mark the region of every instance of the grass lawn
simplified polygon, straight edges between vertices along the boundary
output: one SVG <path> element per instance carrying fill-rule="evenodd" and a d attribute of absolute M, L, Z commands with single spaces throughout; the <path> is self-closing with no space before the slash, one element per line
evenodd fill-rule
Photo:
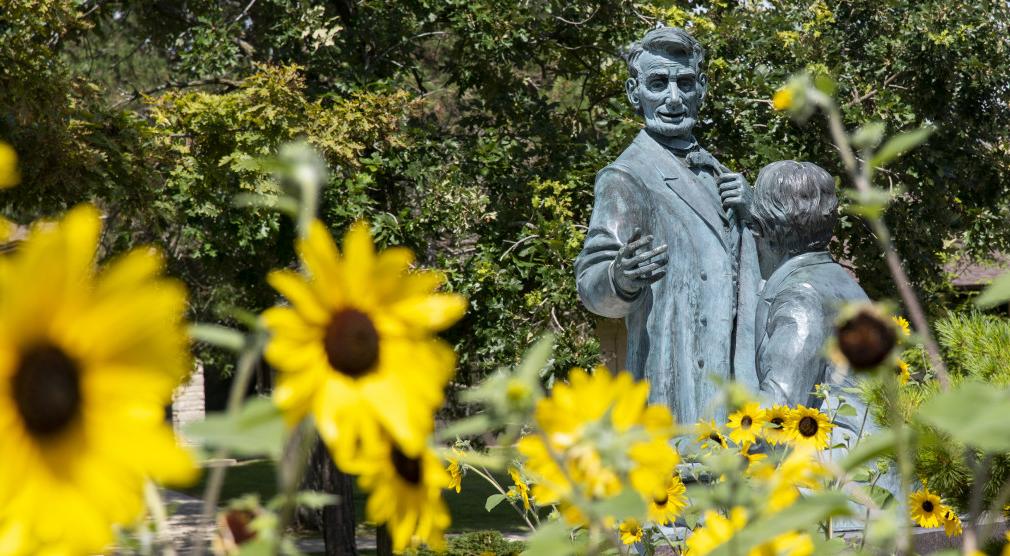
<path fill-rule="evenodd" d="M 498 492 L 477 474 L 470 473 L 463 479 L 462 492 L 448 491 L 443 494 L 452 514 L 452 524 L 448 532 L 457 533 L 479 530 L 494 529 L 504 532 L 519 531 L 523 530 L 525 523 L 507 502 L 503 502 L 490 512 L 484 510 L 487 497 Z M 273 497 L 277 491 L 274 462 L 265 460 L 256 460 L 228 468 L 221 498 L 222 503 L 249 493 L 258 493 L 263 503 Z M 357 520 L 360 524 L 364 519 L 365 495 L 356 489 L 354 499 Z M 182 492 L 201 498 L 207 477 L 206 472 L 197 485 Z M 506 473 L 495 477 L 505 489 L 512 483 Z"/>

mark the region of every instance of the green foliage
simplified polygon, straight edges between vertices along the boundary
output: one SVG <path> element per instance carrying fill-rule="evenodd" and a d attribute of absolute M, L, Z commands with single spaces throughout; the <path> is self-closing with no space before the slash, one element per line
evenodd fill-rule
<path fill-rule="evenodd" d="M 972 490 L 972 472 L 965 454 L 974 452 L 981 460 L 983 450 L 993 454 L 991 476 L 983 488 L 987 505 L 1010 474 L 1010 452 L 1006 452 L 1005 424 L 1007 411 L 1003 389 L 1010 384 L 1010 372 L 1005 363 L 1010 357 L 1010 319 L 977 313 L 951 313 L 933 324 L 952 383 L 952 392 L 941 394 L 937 383 L 930 373 L 921 347 L 913 347 L 903 354 L 915 379 L 901 389 L 898 402 L 900 412 L 908 421 L 917 410 L 921 418 L 912 424 L 916 432 L 916 470 L 919 480 L 964 510 Z M 868 396 L 878 421 L 886 423 L 887 410 L 883 388 L 878 386 L 869 389 Z"/>
<path fill-rule="evenodd" d="M 470 556 L 482 554 L 487 554 L 497 556 L 513 556 L 522 553 L 525 545 L 520 541 L 507 541 L 499 531 L 488 530 L 466 533 L 450 539 L 447 543 L 446 552 L 440 553 L 449 556 Z M 417 551 L 418 556 L 431 556 L 437 553 L 426 548 L 422 548 Z"/>
<path fill-rule="evenodd" d="M 841 176 L 835 151 L 815 120 L 801 126 L 770 107 L 771 94 L 792 74 L 806 68 L 815 83 L 834 88 L 849 127 L 869 126 L 887 137 L 925 127 L 936 129 L 923 145 L 880 168 L 876 181 L 892 192 L 885 217 L 915 285 L 926 292 L 927 306 L 942 307 L 950 288 L 940 266 L 956 249 L 973 256 L 1010 248 L 1007 214 L 1010 49 L 1005 1 L 988 0 L 968 11 L 941 0 L 727 2 L 720 0 L 628 3 L 449 0 L 301 2 L 278 0 L 171 3 L 157 0 L 94 2 L 7 0 L 0 22 L 0 135 L 22 152 L 26 186 L 2 198 L 21 221 L 89 198 L 108 208 L 110 253 L 143 241 L 167 247 L 173 268 L 193 291 L 196 318 L 229 321 L 229 304 L 257 311 L 274 301 L 262 278 L 267 268 L 292 264 L 291 228 L 267 209 L 237 210 L 230 201 L 237 192 L 271 194 L 276 188 L 268 173 L 247 164 L 292 138 L 303 138 L 320 149 L 334 170 L 319 213 L 334 229 L 366 216 L 381 245 L 404 244 L 419 253 L 419 263 L 445 268 L 452 288 L 471 297 L 468 317 L 448 333 L 460 352 L 460 382 L 471 384 L 500 366 L 517 362 L 523 349 L 546 329 L 558 336 L 555 370 L 597 362 L 594 318 L 580 307 L 571 275 L 591 206 L 593 175 L 624 148 L 640 126 L 623 97 L 626 70 L 619 50 L 658 20 L 688 27 L 705 46 L 710 89 L 698 135 L 723 162 L 753 179 L 764 164 L 783 158 L 811 160 Z M 875 239 L 853 214 L 840 221 L 835 253 L 853 264 L 872 297 L 893 295 Z M 141 102 L 134 91 L 153 93 Z"/>

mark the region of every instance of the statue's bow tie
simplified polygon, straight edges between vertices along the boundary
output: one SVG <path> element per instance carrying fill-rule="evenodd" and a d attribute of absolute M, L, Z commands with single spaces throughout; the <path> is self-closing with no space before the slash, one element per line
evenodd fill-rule
<path fill-rule="evenodd" d="M 714 157 L 706 151 L 698 149 L 687 153 L 685 160 L 686 164 L 691 168 L 706 168 L 711 172 L 715 174 L 720 173 L 720 166 Z"/>

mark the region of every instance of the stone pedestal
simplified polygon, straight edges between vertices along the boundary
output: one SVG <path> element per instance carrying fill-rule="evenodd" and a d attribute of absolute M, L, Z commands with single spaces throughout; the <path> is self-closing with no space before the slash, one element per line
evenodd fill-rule
<path fill-rule="evenodd" d="M 613 371 L 624 370 L 626 358 L 627 340 L 627 334 L 624 319 L 597 319 L 596 334 L 600 342 L 602 362 Z"/>
<path fill-rule="evenodd" d="M 172 405 L 172 424 L 177 437 L 184 444 L 189 445 L 193 443 L 186 439 L 182 433 L 183 426 L 196 421 L 202 421 L 205 417 L 204 371 L 202 363 L 198 361 L 187 383 L 177 388 L 173 396 Z"/>

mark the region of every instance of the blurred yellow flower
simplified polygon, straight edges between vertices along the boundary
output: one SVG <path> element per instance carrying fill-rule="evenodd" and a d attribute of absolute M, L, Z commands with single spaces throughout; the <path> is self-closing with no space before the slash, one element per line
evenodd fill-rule
<path fill-rule="evenodd" d="M 739 411 L 730 414 L 727 426 L 730 430 L 729 436 L 731 440 L 741 445 L 754 442 L 761 436 L 762 430 L 767 419 L 765 412 L 756 401 L 745 404 Z"/>
<path fill-rule="evenodd" d="M 643 530 L 641 525 L 634 517 L 621 522 L 619 530 L 621 542 L 626 545 L 630 545 L 641 541 L 643 537 Z"/>
<path fill-rule="evenodd" d="M 614 375 L 604 367 L 597 367 L 591 375 L 582 369 L 573 369 L 569 375 L 569 383 L 556 383 L 549 396 L 538 401 L 534 416 L 542 435 L 528 435 L 519 440 L 518 450 L 526 459 L 526 469 L 534 478 L 533 494 L 540 505 L 564 502 L 577 487 L 584 496 L 596 500 L 612 497 L 621 492 L 625 479 L 648 501 L 665 486 L 667 477 L 672 475 L 680 457 L 669 443 L 673 430 L 673 419 L 666 407 L 647 404 L 648 382 L 636 382 L 627 371 Z M 559 466 L 552 452 L 564 462 L 564 472 Z M 609 448 L 604 452 L 598 448 L 603 439 Z"/>
<path fill-rule="evenodd" d="M 713 449 L 716 447 L 727 448 L 727 441 L 725 436 L 713 420 L 708 422 L 702 421 L 696 423 L 695 428 L 696 440 L 702 449 Z"/>
<path fill-rule="evenodd" d="M 706 510 L 700 526 L 695 528 L 687 538 L 685 556 L 705 556 L 732 538 L 734 534 L 745 526 L 747 519 L 746 511 L 740 507 L 734 507 L 730 512 L 729 517 L 724 516 L 712 510 Z"/>
<path fill-rule="evenodd" d="M 747 556 L 809 556 L 813 554 L 814 546 L 811 537 L 805 533 L 789 532 L 778 536 L 769 541 L 758 546 L 750 550 Z"/>
<path fill-rule="evenodd" d="M 456 493 L 461 493 L 462 472 L 462 468 L 457 458 L 449 457 L 448 460 L 449 464 L 446 470 L 450 477 L 449 488 L 454 489 Z M 459 454 L 459 450 L 453 449 L 454 453 Z"/>
<path fill-rule="evenodd" d="M 274 399 L 290 425 L 311 413 L 321 435 L 342 471 L 353 473 L 367 472 L 370 458 L 388 451 L 385 440 L 390 437 L 405 455 L 416 459 L 424 449 L 427 436 L 433 427 L 433 412 L 443 401 L 443 388 L 454 372 L 455 354 L 447 343 L 434 336 L 463 316 L 467 302 L 459 295 L 433 293 L 445 280 L 438 272 L 408 272 L 414 256 L 407 248 L 391 248 L 377 254 L 365 222 L 356 223 L 345 236 L 343 257 L 323 223 L 314 221 L 307 236 L 296 244 L 307 276 L 288 270 L 272 271 L 267 281 L 292 304 L 270 308 L 262 316 L 272 335 L 264 356 L 279 373 Z"/>
<path fill-rule="evenodd" d="M 911 334 L 910 324 L 908 320 L 901 316 L 893 316 L 892 319 L 895 324 L 901 331 L 904 337 L 909 337 Z"/>
<path fill-rule="evenodd" d="M 789 432 L 785 429 L 785 424 L 789 417 L 791 411 L 789 407 L 777 404 L 766 411 L 767 424 L 764 430 L 763 435 L 766 441 L 772 445 L 778 445 L 787 443 L 790 438 Z"/>
<path fill-rule="evenodd" d="M 358 477 L 360 486 L 369 492 L 365 510 L 367 519 L 377 524 L 386 524 L 391 537 L 394 552 L 401 552 L 408 548 L 426 544 L 434 550 L 441 551 L 444 547 L 443 531 L 450 525 L 450 515 L 447 507 L 441 496 L 441 491 L 449 486 L 450 478 L 433 451 L 427 447 L 416 457 L 412 457 L 399 450 L 395 443 L 389 443 L 389 450 L 371 471 Z"/>
<path fill-rule="evenodd" d="M 904 385 L 908 383 L 911 377 L 910 373 L 909 366 L 904 360 L 899 358 L 896 363 L 896 374 L 898 378 L 898 382 L 902 385 Z"/>
<path fill-rule="evenodd" d="M 529 498 L 529 486 L 523 479 L 518 470 L 514 467 L 509 467 L 508 472 L 514 484 L 514 487 L 518 496 L 521 497 L 523 504 L 523 508 L 528 511 L 531 510 L 531 506 Z"/>
<path fill-rule="evenodd" d="M 939 527 L 943 519 L 943 513 L 944 507 L 939 496 L 931 492 L 927 488 L 913 493 L 909 497 L 909 510 L 911 518 L 921 527 L 928 528 L 932 528 Z"/>
<path fill-rule="evenodd" d="M 788 110 L 794 103 L 794 99 L 795 95 L 791 87 L 786 86 L 779 89 L 773 94 L 772 104 L 775 110 L 780 111 Z"/>
<path fill-rule="evenodd" d="M 799 446 L 808 446 L 817 449 L 824 449 L 828 446 L 830 431 L 834 426 L 830 421 L 827 415 L 814 408 L 808 408 L 799 404 L 791 413 L 786 423 L 785 428 L 791 438 L 793 443 Z"/>
<path fill-rule="evenodd" d="M 817 459 L 815 449 L 797 445 L 779 465 L 776 471 L 769 477 L 770 487 L 767 508 L 770 512 L 779 511 L 793 504 L 800 497 L 800 489 L 815 490 L 821 487 L 819 479 L 829 477 L 828 472 Z"/>
<path fill-rule="evenodd" d="M 113 526 L 133 524 L 143 513 L 143 492 L 145 479 L 182 484 L 192 482 L 198 474 L 191 456 L 177 445 L 170 427 L 165 424 L 164 411 L 174 389 L 191 370 L 185 326 L 186 294 L 182 284 L 162 277 L 163 260 L 150 249 L 136 249 L 98 271 L 94 263 L 100 230 L 99 212 L 87 205 L 74 208 L 54 225 L 37 226 L 15 253 L 0 257 L 0 455 L 0 545 L 4 554 L 96 554 L 114 540 Z"/>
<path fill-rule="evenodd" d="M 963 531 L 962 523 L 959 517 L 955 511 L 949 507 L 945 506 L 943 509 L 943 522 L 946 536 L 950 537 L 955 536 L 960 536 Z"/>
<path fill-rule="evenodd" d="M 14 149 L 8 144 L 0 141 L 0 189 L 4 189 L 16 186 L 20 183 L 21 179 L 17 155 Z"/>
<path fill-rule="evenodd" d="M 667 482 L 666 488 L 650 501 L 647 508 L 649 520 L 661 525 L 665 525 L 676 520 L 687 505 L 686 488 L 678 475 L 671 475 Z"/>
<path fill-rule="evenodd" d="M 761 462 L 767 458 L 767 454 L 761 453 L 753 453 L 750 451 L 753 445 L 753 442 L 746 442 L 741 447 L 739 453 L 742 459 L 744 472 L 749 476 L 756 471 Z"/>

